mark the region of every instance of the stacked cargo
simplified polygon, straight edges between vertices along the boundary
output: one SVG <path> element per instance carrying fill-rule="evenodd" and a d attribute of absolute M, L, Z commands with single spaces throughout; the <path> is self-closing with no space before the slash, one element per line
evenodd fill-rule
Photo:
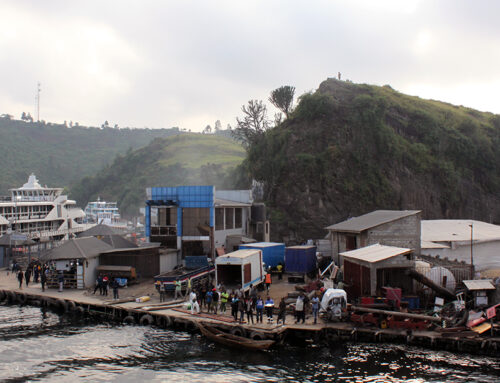
<path fill-rule="evenodd" d="M 243 244 L 238 248 L 243 249 L 257 249 L 262 251 L 263 257 L 263 261 L 265 264 L 266 268 L 269 267 L 275 268 L 279 263 L 284 264 L 285 245 L 283 243 L 263 242 L 258 243 Z"/>

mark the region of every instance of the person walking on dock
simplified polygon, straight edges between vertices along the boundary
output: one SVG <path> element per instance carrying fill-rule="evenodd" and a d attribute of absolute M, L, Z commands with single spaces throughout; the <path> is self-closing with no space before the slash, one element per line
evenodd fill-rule
<path fill-rule="evenodd" d="M 181 288 L 182 290 L 182 285 L 180 280 L 176 280 L 175 283 L 175 289 L 174 296 L 174 300 L 177 300 L 178 296 L 181 296 L 182 298 L 182 293 Z"/>
<path fill-rule="evenodd" d="M 265 303 L 266 313 L 268 321 L 268 323 L 272 323 L 273 322 L 273 318 L 274 300 L 269 296 L 268 295 Z"/>
<path fill-rule="evenodd" d="M 166 295 L 165 284 L 163 282 L 159 282 L 159 286 L 160 302 L 165 302 L 166 300 Z"/>
<path fill-rule="evenodd" d="M 24 276 L 22 269 L 19 269 L 19 271 L 17 275 L 17 276 L 19 283 L 19 288 L 22 289 L 22 284 Z"/>
<path fill-rule="evenodd" d="M 196 314 L 200 312 L 200 308 L 198 303 L 196 293 L 193 291 L 190 292 L 189 298 L 191 309 L 191 314 L 194 314 L 195 309 L 196 310 Z"/>
<path fill-rule="evenodd" d="M 108 294 L 109 283 L 109 279 L 106 274 L 103 278 L 102 287 L 102 294 L 103 296 L 107 296 Z"/>
<path fill-rule="evenodd" d="M 26 288 L 27 286 L 28 288 L 31 278 L 31 269 L 28 267 L 25 273 Z"/>
<path fill-rule="evenodd" d="M 283 325 L 285 325 L 286 315 L 286 304 L 285 299 L 283 296 L 279 304 L 279 310 L 277 322 L 279 324 L 281 319 Z"/>
<path fill-rule="evenodd" d="M 319 298 L 315 295 L 311 300 L 311 305 L 314 322 L 312 323 L 317 324 L 317 320 L 319 309 Z"/>
<path fill-rule="evenodd" d="M 283 268 L 283 266 L 281 262 L 276 266 L 278 267 L 276 267 L 278 274 L 278 279 L 281 280 L 282 280 Z"/>
<path fill-rule="evenodd" d="M 113 295 L 113 299 L 119 299 L 119 291 L 118 293 L 119 284 L 117 278 L 114 278 L 112 283 Z"/>
<path fill-rule="evenodd" d="M 62 271 L 60 271 L 58 278 L 59 286 L 59 290 L 57 291 L 62 292 L 63 292 L 64 280 L 64 275 Z"/>
<path fill-rule="evenodd" d="M 245 306 L 243 298 L 238 298 L 238 310 L 240 314 L 240 321 L 238 322 L 242 323 L 244 322 Z"/>
<path fill-rule="evenodd" d="M 216 316 L 217 314 L 219 299 L 219 294 L 216 289 L 216 288 L 213 289 L 212 298 L 212 302 L 213 312 Z"/>
<path fill-rule="evenodd" d="M 256 313 L 257 315 L 256 319 L 257 323 L 262 323 L 263 319 L 263 313 L 264 305 L 263 301 L 260 296 L 258 296 L 256 302 Z"/>
<path fill-rule="evenodd" d="M 304 298 L 302 294 L 300 295 L 299 295 L 296 301 L 295 309 L 296 317 L 296 324 L 299 323 L 300 320 L 302 320 L 302 323 L 305 323 Z"/>
<path fill-rule="evenodd" d="M 268 270 L 268 272 L 265 277 L 265 282 L 267 294 L 269 291 L 270 287 L 272 283 L 272 279 L 271 274 Z"/>
<path fill-rule="evenodd" d="M 231 304 L 231 313 L 235 321 L 239 320 L 238 319 L 238 299 L 236 295 L 231 294 L 230 298 Z"/>
<path fill-rule="evenodd" d="M 192 284 L 191 277 L 189 277 L 187 281 L 187 287 L 185 295 L 188 298 L 189 297 L 192 290 Z"/>
<path fill-rule="evenodd" d="M 221 295 L 221 299 L 220 312 L 225 314 L 226 312 L 226 305 L 228 301 L 229 295 L 226 290 L 222 291 L 220 295 Z"/>
<path fill-rule="evenodd" d="M 254 325 L 254 303 L 251 297 L 247 297 L 245 300 L 246 311 L 247 317 L 247 323 L 249 324 L 251 320 L 252 325 L 253 323 Z"/>
<path fill-rule="evenodd" d="M 47 280 L 46 273 L 42 271 L 40 277 L 41 284 L 42 290 L 43 293 L 45 291 L 45 287 L 46 281 Z"/>
<path fill-rule="evenodd" d="M 102 294 L 102 279 L 103 279 L 101 274 L 99 274 L 96 280 L 95 287 L 93 292 L 94 296 L 96 292 L 99 288 L 100 294 L 101 296 Z"/>
<path fill-rule="evenodd" d="M 205 297 L 207 308 L 207 312 L 210 313 L 212 308 L 212 304 L 213 292 L 214 291 L 210 290 L 206 293 Z"/>

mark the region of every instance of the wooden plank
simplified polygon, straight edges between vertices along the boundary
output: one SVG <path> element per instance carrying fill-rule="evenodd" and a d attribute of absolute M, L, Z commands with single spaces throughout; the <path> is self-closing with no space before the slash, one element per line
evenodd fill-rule
<path fill-rule="evenodd" d="M 473 331 L 479 334 L 481 334 L 491 329 L 491 327 L 492 327 L 490 323 L 483 323 L 479 325 L 472 328 Z"/>

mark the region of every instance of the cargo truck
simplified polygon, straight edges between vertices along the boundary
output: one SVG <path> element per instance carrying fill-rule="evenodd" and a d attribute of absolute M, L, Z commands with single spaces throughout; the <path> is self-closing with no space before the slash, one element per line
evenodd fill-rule
<path fill-rule="evenodd" d="M 242 289 L 244 292 L 250 289 L 250 285 L 257 287 L 265 282 L 265 274 L 263 263 L 262 251 L 255 249 L 246 249 L 244 250 L 238 250 L 218 257 L 215 261 L 215 266 L 216 284 L 222 284 L 228 290 L 233 290 Z"/>

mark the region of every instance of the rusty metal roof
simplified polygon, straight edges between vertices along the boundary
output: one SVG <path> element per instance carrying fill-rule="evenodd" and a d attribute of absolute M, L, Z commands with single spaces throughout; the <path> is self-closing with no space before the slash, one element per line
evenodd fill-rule
<path fill-rule="evenodd" d="M 483 279 L 479 280 L 464 280 L 463 282 L 467 289 L 471 291 L 484 290 L 493 290 L 496 288 L 495 287 L 490 279 Z"/>
<path fill-rule="evenodd" d="M 388 210 L 377 210 L 361 216 L 352 218 L 347 220 L 327 227 L 326 229 L 330 231 L 341 232 L 359 233 L 368 229 L 390 222 L 409 216 L 417 214 L 421 212 L 420 210 L 406 210 L 402 211 Z"/>
<path fill-rule="evenodd" d="M 364 261 L 370 263 L 374 263 L 394 257 L 400 255 L 408 254 L 412 251 L 411 249 L 388 246 L 377 244 L 368 246 L 355 250 L 339 253 L 344 257 Z"/>

